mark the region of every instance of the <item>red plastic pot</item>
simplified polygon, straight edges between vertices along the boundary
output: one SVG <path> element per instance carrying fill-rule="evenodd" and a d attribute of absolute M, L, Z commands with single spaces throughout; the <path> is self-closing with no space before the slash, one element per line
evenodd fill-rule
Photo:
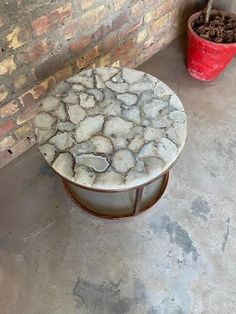
<path fill-rule="evenodd" d="M 191 76 L 196 79 L 204 81 L 208 81 L 213 80 L 219 76 L 226 67 L 231 61 L 236 54 L 236 43 L 231 43 L 227 44 L 221 43 L 215 43 L 204 39 L 199 36 L 193 31 L 192 26 L 192 22 L 200 16 L 203 12 L 198 12 L 190 17 L 188 21 L 188 40 L 187 63 L 187 68 Z M 217 10 L 213 10 L 212 13 L 215 14 L 219 13 L 223 15 L 232 16 L 236 19 L 236 15 L 226 11 Z"/>

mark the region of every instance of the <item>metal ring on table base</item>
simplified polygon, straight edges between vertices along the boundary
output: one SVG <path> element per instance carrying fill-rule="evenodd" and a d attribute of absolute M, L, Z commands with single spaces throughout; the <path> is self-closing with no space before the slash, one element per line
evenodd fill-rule
<path fill-rule="evenodd" d="M 166 189 L 168 183 L 169 177 L 169 171 L 164 174 L 164 175 L 150 183 L 145 184 L 134 189 L 125 191 L 111 191 L 107 192 L 103 191 L 98 192 L 98 191 L 87 190 L 80 187 L 75 184 L 63 179 L 63 183 L 66 191 L 69 196 L 78 207 L 89 214 L 100 218 L 109 219 L 122 219 L 134 217 L 146 211 L 156 203 L 162 196 Z M 113 195 L 111 203 L 114 205 L 116 202 L 115 198 L 117 198 L 117 208 L 114 207 L 109 209 L 109 204 L 107 204 L 107 195 L 105 196 L 104 194 L 109 194 L 109 196 Z M 102 206 L 106 207 L 105 212 Z M 119 202 L 124 204 L 119 206 Z M 101 198 L 102 194 L 106 197 Z M 102 204 L 102 201 L 106 203 Z M 100 211 L 98 210 L 100 205 Z"/>

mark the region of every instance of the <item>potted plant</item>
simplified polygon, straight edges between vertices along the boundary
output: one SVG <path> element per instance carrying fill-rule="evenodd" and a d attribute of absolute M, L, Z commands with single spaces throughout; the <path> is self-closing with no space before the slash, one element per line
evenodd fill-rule
<path fill-rule="evenodd" d="M 191 76 L 196 79 L 204 81 L 209 81 L 218 77 L 236 54 L 236 15 L 224 10 L 212 10 L 213 0 L 209 0 L 206 11 L 201 11 L 192 15 L 188 21 L 188 41 L 187 64 L 187 68 Z"/>

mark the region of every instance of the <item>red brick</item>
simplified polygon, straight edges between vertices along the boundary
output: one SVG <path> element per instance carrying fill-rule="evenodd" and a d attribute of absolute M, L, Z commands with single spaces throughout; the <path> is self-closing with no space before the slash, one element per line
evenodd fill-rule
<path fill-rule="evenodd" d="M 92 6 L 95 2 L 97 0 L 80 0 L 79 3 L 82 10 L 85 10 L 91 7 L 92 7 Z"/>
<path fill-rule="evenodd" d="M 19 125 L 23 124 L 28 121 L 34 118 L 38 110 L 39 104 L 35 104 L 30 106 L 25 109 L 24 110 L 21 114 L 17 116 L 17 125 Z"/>
<path fill-rule="evenodd" d="M 93 40 L 96 42 L 102 39 L 108 35 L 111 31 L 111 27 L 107 25 L 105 27 L 104 25 L 100 27 L 92 36 Z"/>
<path fill-rule="evenodd" d="M 99 25 L 108 15 L 108 7 L 104 5 L 100 5 L 100 6 L 94 8 L 83 14 L 80 18 L 79 22 L 79 26 L 80 30 L 86 30 L 86 31 L 91 29 L 91 26 L 95 25 Z"/>
<path fill-rule="evenodd" d="M 6 98 L 8 95 L 8 91 L 6 87 L 6 86 L 0 84 L 0 102 L 1 102 L 6 99 Z"/>
<path fill-rule="evenodd" d="M 25 106 L 35 104 L 35 102 L 48 92 L 49 90 L 55 86 L 56 82 L 54 77 L 52 76 L 42 82 L 38 85 L 31 89 L 25 93 L 20 97 L 19 98 L 22 105 Z"/>
<path fill-rule="evenodd" d="M 142 23 L 142 19 L 139 20 L 139 21 L 132 25 L 128 25 L 128 27 L 124 30 L 123 31 L 118 33 L 119 41 L 121 41 L 125 39 L 127 39 L 127 37 L 131 35 L 131 36 L 138 32 L 138 31 L 141 27 Z"/>
<path fill-rule="evenodd" d="M 81 53 L 91 42 L 91 36 L 85 36 L 75 41 L 69 45 L 69 50 L 73 55 L 77 55 Z"/>
<path fill-rule="evenodd" d="M 29 48 L 24 52 L 19 53 L 17 56 L 18 60 L 24 63 L 29 63 L 37 60 L 42 56 L 48 53 L 54 46 L 54 44 L 49 40 L 43 39 L 43 40 L 39 42 L 30 48 Z"/>
<path fill-rule="evenodd" d="M 125 13 L 127 12 L 123 13 L 113 20 L 112 24 L 112 28 L 113 30 L 117 30 L 118 28 L 118 30 L 128 21 L 129 17 L 127 13 Z"/>
<path fill-rule="evenodd" d="M 45 15 L 35 19 L 32 23 L 32 27 L 36 34 L 40 35 L 51 30 L 55 27 L 61 22 L 62 22 L 66 19 L 72 15 L 72 3 L 68 3 L 64 5 L 51 12 L 47 15 Z"/>
<path fill-rule="evenodd" d="M 15 124 L 13 120 L 10 120 L 0 123 L 0 138 L 7 134 L 9 132 L 14 128 Z"/>
<path fill-rule="evenodd" d="M 144 6 L 142 2 L 140 1 L 136 3 L 132 6 L 131 12 L 131 16 L 133 17 L 136 17 L 141 16 L 144 12 Z"/>
<path fill-rule="evenodd" d="M 67 24 L 63 29 L 62 34 L 63 32 L 63 36 L 65 40 L 68 40 L 74 37 L 78 31 L 79 27 L 78 29 L 78 21 L 76 20 L 77 21 L 72 21 Z"/>
<path fill-rule="evenodd" d="M 0 115 L 2 118 L 13 115 L 14 114 L 19 110 L 18 103 L 18 101 L 16 100 L 14 100 L 1 107 L 0 108 Z"/>
<path fill-rule="evenodd" d="M 3 25 L 4 27 L 5 22 L 5 18 L 2 16 L 0 16 L 0 29 Z"/>
<path fill-rule="evenodd" d="M 56 72 L 54 76 L 55 76 L 56 80 L 56 82 L 59 82 L 66 79 L 72 75 L 72 68 L 70 64 L 67 65 L 61 69 Z"/>
<path fill-rule="evenodd" d="M 25 86 L 26 86 L 27 82 L 27 77 L 23 74 L 19 74 L 19 75 L 13 78 L 13 82 L 15 90 L 18 90 Z"/>
<path fill-rule="evenodd" d="M 132 41 L 130 41 L 128 42 L 115 50 L 113 54 L 113 61 L 115 61 L 119 59 L 128 53 L 129 53 L 129 50 L 133 48 L 133 44 L 134 45 Z"/>
<path fill-rule="evenodd" d="M 71 56 L 68 47 L 64 47 L 64 48 L 52 55 L 35 66 L 32 70 L 33 77 L 37 80 L 42 80 L 52 75 L 66 64 L 70 60 Z"/>
<path fill-rule="evenodd" d="M 145 6 L 150 9 L 150 8 L 154 6 L 158 6 L 162 5 L 165 1 L 166 0 L 143 0 Z"/>
<path fill-rule="evenodd" d="M 33 133 L 33 129 L 31 124 L 25 124 L 14 131 L 15 134 L 18 139 L 21 139 L 25 137 L 31 135 L 31 137 L 34 132 Z"/>
<path fill-rule="evenodd" d="M 79 59 L 77 61 L 77 66 L 79 69 L 83 69 L 84 68 L 93 62 L 99 55 L 99 47 L 97 46 L 95 47 L 91 50 L 85 54 Z"/>
<path fill-rule="evenodd" d="M 171 9 L 171 3 L 172 2 L 168 1 L 166 2 L 160 6 L 155 9 L 154 19 L 158 19 L 168 13 Z"/>
<path fill-rule="evenodd" d="M 0 152 L 4 151 L 11 147 L 15 142 L 15 141 L 12 136 L 8 136 L 6 137 L 2 140 L 0 142 Z"/>
<path fill-rule="evenodd" d="M 114 36 L 105 39 L 104 42 L 104 48 L 106 51 L 110 51 L 111 50 L 115 48 L 113 47 L 116 47 L 119 42 L 119 38 L 118 35 L 114 35 L 116 36 L 112 35 Z"/>

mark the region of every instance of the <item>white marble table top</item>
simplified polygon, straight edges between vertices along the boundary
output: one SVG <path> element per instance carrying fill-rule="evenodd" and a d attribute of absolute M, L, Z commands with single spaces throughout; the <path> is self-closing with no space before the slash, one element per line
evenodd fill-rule
<path fill-rule="evenodd" d="M 161 175 L 173 164 L 184 146 L 187 130 L 186 116 L 180 100 L 172 90 L 157 78 L 143 72 L 125 68 L 95 68 L 97 69 L 83 71 L 59 84 L 41 104 L 39 112 L 35 119 L 35 131 L 40 151 L 46 160 L 56 172 L 68 180 L 85 187 L 106 190 L 116 190 L 129 189 L 146 183 Z"/>

